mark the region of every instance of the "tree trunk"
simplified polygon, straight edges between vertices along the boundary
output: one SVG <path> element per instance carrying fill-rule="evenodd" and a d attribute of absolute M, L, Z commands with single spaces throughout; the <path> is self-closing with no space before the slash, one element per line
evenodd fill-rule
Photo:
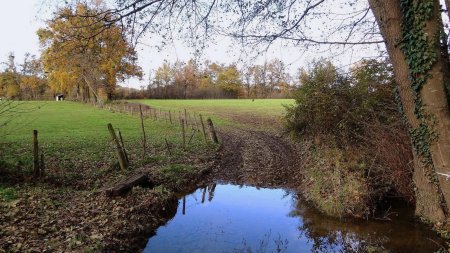
<path fill-rule="evenodd" d="M 381 32 L 385 41 L 387 50 L 394 68 L 395 78 L 398 85 L 400 97 L 407 122 L 412 129 L 417 129 L 421 124 L 426 124 L 429 129 L 433 129 L 437 136 L 431 143 L 429 151 L 432 158 L 432 163 L 423 162 L 425 158 L 421 152 L 414 148 L 414 181 L 416 185 L 416 213 L 433 222 L 443 222 L 447 215 L 447 208 L 450 201 L 450 185 L 441 174 L 450 174 L 449 162 L 450 156 L 450 124 L 449 111 L 445 94 L 444 73 L 445 59 L 441 56 L 440 45 L 437 39 L 432 48 L 436 53 L 437 59 L 428 73 L 432 75 L 426 81 L 419 94 L 423 102 L 423 112 L 435 120 L 435 124 L 431 124 L 428 120 L 420 119 L 414 110 L 417 101 L 414 92 L 411 87 L 410 69 L 406 60 L 406 56 L 398 44 L 403 40 L 402 25 L 404 21 L 399 0 L 369 0 L 370 6 L 378 23 Z M 439 29 L 438 1 L 434 1 L 435 7 L 435 13 L 426 23 L 424 31 L 431 39 L 439 37 L 433 37 Z M 430 178 L 439 178 L 431 181 Z"/>
<path fill-rule="evenodd" d="M 446 27 L 447 28 L 442 27 L 443 31 L 443 38 L 444 42 L 442 46 L 443 57 L 449 59 L 449 51 L 448 53 L 449 47 L 448 42 L 450 35 L 450 28 Z M 447 99 L 448 105 L 450 108 L 450 63 L 449 61 L 446 67 L 447 71 L 446 72 L 446 77 L 447 77 L 446 81 L 446 85 Z M 447 11 L 447 14 L 450 20 L 450 0 L 446 0 L 445 3 Z"/>
<path fill-rule="evenodd" d="M 449 10 L 450 6 L 450 0 L 446 0 L 445 2 L 447 10 L 447 14 L 449 17 L 450 20 L 450 8 Z"/>
<path fill-rule="evenodd" d="M 79 100 L 80 100 L 80 87 L 78 82 L 77 81 L 76 90 L 76 99 Z"/>
<path fill-rule="evenodd" d="M 443 175 L 450 175 L 450 113 L 446 93 L 446 76 L 448 64 L 448 58 L 443 58 L 441 44 L 439 39 L 435 39 L 433 44 L 433 50 L 436 54 L 437 60 L 433 65 L 432 69 L 427 73 L 430 75 L 420 94 L 423 100 L 425 113 L 436 121 L 429 125 L 437 135 L 436 139 L 431 144 L 431 153 L 435 170 L 438 174 L 439 184 L 445 200 L 446 207 L 450 207 L 450 182 L 447 181 L 448 177 Z M 434 0 L 434 15 L 426 23 L 424 30 L 425 34 L 429 34 L 429 38 L 440 38 L 440 34 L 442 27 L 442 21 L 440 11 L 440 4 L 438 0 Z"/>
<path fill-rule="evenodd" d="M 108 90 L 107 93 L 107 99 L 108 101 L 112 101 L 113 97 L 113 91 Z"/>

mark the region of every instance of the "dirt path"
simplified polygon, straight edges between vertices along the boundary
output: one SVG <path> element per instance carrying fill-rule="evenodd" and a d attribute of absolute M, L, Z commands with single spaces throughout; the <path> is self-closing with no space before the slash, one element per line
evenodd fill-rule
<path fill-rule="evenodd" d="M 297 166 L 298 161 L 295 149 L 288 141 L 283 138 L 267 132 L 242 129 L 234 129 L 220 132 L 221 140 L 223 144 L 222 149 L 219 153 L 217 163 L 214 167 L 208 180 L 212 180 L 225 183 L 242 184 L 264 187 L 281 187 L 296 188 L 300 180 L 300 176 L 297 170 Z"/>

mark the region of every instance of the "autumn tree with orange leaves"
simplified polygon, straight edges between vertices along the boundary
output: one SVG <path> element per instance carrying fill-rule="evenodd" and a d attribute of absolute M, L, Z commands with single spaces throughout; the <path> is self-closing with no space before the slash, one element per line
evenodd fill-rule
<path fill-rule="evenodd" d="M 48 75 L 49 86 L 55 93 L 59 92 L 86 102 L 90 101 L 97 102 L 101 100 L 111 100 L 118 82 L 130 77 L 142 77 L 142 70 L 136 63 L 137 58 L 135 49 L 124 38 L 126 31 L 116 25 L 111 25 L 105 30 L 105 24 L 91 17 L 99 13 L 101 8 L 90 9 L 87 5 L 79 4 L 73 7 L 66 7 L 58 10 L 54 18 L 47 22 L 47 27 L 38 30 L 38 34 L 42 51 L 41 57 L 45 70 Z"/>

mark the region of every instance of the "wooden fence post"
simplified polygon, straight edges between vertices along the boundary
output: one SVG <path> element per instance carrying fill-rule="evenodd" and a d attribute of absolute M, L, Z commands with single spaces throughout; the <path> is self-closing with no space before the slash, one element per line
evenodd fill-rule
<path fill-rule="evenodd" d="M 208 117 L 207 122 L 211 138 L 212 139 L 214 143 L 219 143 L 216 132 L 214 128 L 212 120 L 209 118 Z"/>
<path fill-rule="evenodd" d="M 171 110 L 169 110 L 169 115 L 170 123 L 173 124 L 172 121 Z"/>
<path fill-rule="evenodd" d="M 188 125 L 187 112 L 187 111 L 188 110 L 184 109 L 184 116 L 186 127 L 187 129 Z"/>
<path fill-rule="evenodd" d="M 39 155 L 38 136 L 38 132 L 37 130 L 33 130 L 33 166 L 34 176 L 37 177 L 38 177 L 40 173 L 39 164 Z"/>
<path fill-rule="evenodd" d="M 116 147 L 116 155 L 119 161 L 120 168 L 123 170 L 126 170 L 128 165 L 123 149 L 117 137 L 113 127 L 111 123 L 110 123 L 107 125 L 112 139 Z"/>
<path fill-rule="evenodd" d="M 194 136 L 197 130 L 196 129 L 192 129 L 192 133 L 188 141 L 187 145 L 190 145 L 190 143 Z"/>
<path fill-rule="evenodd" d="M 165 138 L 165 142 L 167 149 L 169 153 L 169 155 L 173 155 L 172 154 L 169 143 L 168 144 L 167 138 Z"/>
<path fill-rule="evenodd" d="M 144 118 L 142 110 L 142 106 L 140 104 L 139 106 L 140 115 L 141 123 L 141 127 L 143 135 L 143 158 L 145 158 L 146 152 L 146 136 L 144 122 Z"/>
<path fill-rule="evenodd" d="M 186 147 L 186 143 L 185 128 L 185 123 L 183 119 L 181 119 L 182 135 L 182 141 L 183 149 L 187 148 Z"/>
<path fill-rule="evenodd" d="M 200 116 L 201 126 L 202 124 L 202 129 L 204 137 L 205 143 L 207 143 L 207 139 L 206 135 L 205 126 L 203 120 L 202 114 L 198 115 Z"/>
<path fill-rule="evenodd" d="M 125 148 L 124 143 L 120 129 L 118 129 L 119 141 L 120 139 L 121 146 L 126 159 L 127 163 L 129 163 L 129 160 L 128 155 Z"/>

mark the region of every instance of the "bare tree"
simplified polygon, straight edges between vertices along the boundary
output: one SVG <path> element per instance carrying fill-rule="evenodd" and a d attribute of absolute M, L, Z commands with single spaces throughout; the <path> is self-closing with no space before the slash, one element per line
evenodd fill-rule
<path fill-rule="evenodd" d="M 243 78 L 243 82 L 246 90 L 246 94 L 247 98 L 250 98 L 251 95 L 250 94 L 252 86 L 252 85 L 253 67 L 247 66 L 241 70 Z"/>

